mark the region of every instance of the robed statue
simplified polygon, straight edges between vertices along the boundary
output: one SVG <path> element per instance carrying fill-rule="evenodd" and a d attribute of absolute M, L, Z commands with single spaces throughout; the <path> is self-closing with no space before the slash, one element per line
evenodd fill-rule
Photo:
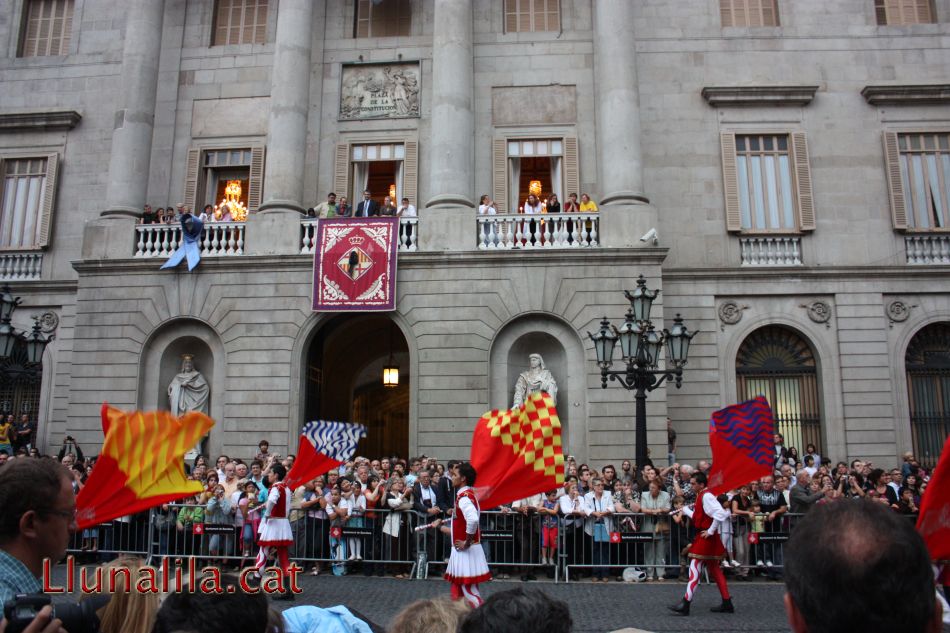
<path fill-rule="evenodd" d="M 201 373 L 195 369 L 192 355 L 186 354 L 182 356 L 181 371 L 172 380 L 167 389 L 169 400 L 169 408 L 172 414 L 177 417 L 191 411 L 195 411 L 208 415 L 210 388 L 207 382 Z"/>
<path fill-rule="evenodd" d="M 546 369 L 541 355 L 536 353 L 529 356 L 530 369 L 520 374 L 515 386 L 514 398 L 512 408 L 522 406 L 529 394 L 543 391 L 550 395 L 555 406 L 557 401 L 557 384 L 551 372 Z"/>

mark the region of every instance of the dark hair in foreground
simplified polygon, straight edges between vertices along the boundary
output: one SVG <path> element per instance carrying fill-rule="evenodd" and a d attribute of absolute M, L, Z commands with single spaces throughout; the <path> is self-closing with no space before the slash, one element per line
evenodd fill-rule
<path fill-rule="evenodd" d="M 476 479 L 476 471 L 472 465 L 468 462 L 464 462 L 458 465 L 458 474 L 464 477 L 468 486 L 474 487 Z"/>
<path fill-rule="evenodd" d="M 785 557 L 785 582 L 790 597 L 800 613 L 810 633 L 836 633 L 842 631 L 902 631 L 908 633 L 923 632 L 935 614 L 934 578 L 930 558 L 924 543 L 911 522 L 878 502 L 854 500 L 815 506 L 792 530 Z"/>
<path fill-rule="evenodd" d="M 492 594 L 482 606 L 468 614 L 458 627 L 458 633 L 570 633 L 573 624 L 567 603 L 552 598 L 540 590 L 519 588 Z"/>
<path fill-rule="evenodd" d="M 72 480 L 68 469 L 49 457 L 40 459 L 17 459 L 6 463 L 0 471 L 0 544 L 18 536 L 20 519 L 26 512 L 35 511 L 40 513 L 50 510 L 59 495 L 64 479 Z"/>
<path fill-rule="evenodd" d="M 248 594 L 240 590 L 237 577 L 230 575 L 223 575 L 221 581 L 222 587 L 234 586 L 239 589 L 233 593 L 226 591 L 220 594 L 180 592 L 168 594 L 157 614 L 152 633 L 171 633 L 176 631 L 202 633 L 263 633 L 268 627 L 268 602 L 265 593 Z"/>
<path fill-rule="evenodd" d="M 696 480 L 700 484 L 705 486 L 708 482 L 708 478 L 706 474 L 699 471 L 697 471 L 690 474 L 690 478 Z"/>

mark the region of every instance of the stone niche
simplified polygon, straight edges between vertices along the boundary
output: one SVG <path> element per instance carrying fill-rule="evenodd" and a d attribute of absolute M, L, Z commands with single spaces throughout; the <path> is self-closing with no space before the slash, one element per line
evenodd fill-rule
<path fill-rule="evenodd" d="M 538 86 L 497 87 L 492 88 L 492 121 L 494 126 L 553 125 L 574 125 L 577 120 L 577 104 L 576 85 L 548 85 Z"/>

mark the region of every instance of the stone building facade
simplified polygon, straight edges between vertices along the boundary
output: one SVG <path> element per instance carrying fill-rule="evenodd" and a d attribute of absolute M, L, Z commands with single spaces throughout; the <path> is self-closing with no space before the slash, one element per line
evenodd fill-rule
<path fill-rule="evenodd" d="M 100 442 L 99 406 L 166 407 L 165 389 L 184 353 L 192 354 L 212 388 L 210 452 L 246 456 L 261 437 L 285 453 L 306 420 L 317 416 L 364 420 L 375 435 L 365 450 L 464 457 L 474 422 L 487 408 L 505 407 L 529 352 L 540 351 L 561 386 L 559 402 L 568 452 L 599 465 L 633 456 L 633 395 L 613 385 L 603 391 L 588 333 L 605 314 L 619 324 L 638 273 L 663 292 L 652 317 L 668 326 L 675 312 L 699 333 L 692 346 L 681 389 L 658 389 L 648 399 L 648 442 L 654 459 L 666 455 L 666 415 L 677 429 L 679 459 L 706 458 L 709 413 L 748 394 L 768 393 L 792 444 L 816 443 L 821 454 L 891 464 L 908 449 L 930 459 L 950 425 L 950 281 L 950 148 L 950 1 L 835 0 L 818 4 L 783 0 L 381 0 L 128 0 L 10 0 L 0 10 L 0 157 L 3 167 L 0 274 L 23 300 L 13 324 L 25 330 L 32 314 L 51 313 L 58 326 L 37 383 L 4 387 L 0 407 L 39 415 L 39 445 L 55 450 L 68 432 L 86 446 Z M 389 189 L 418 207 L 418 221 L 403 222 L 396 312 L 382 316 L 317 314 L 310 311 L 313 223 L 301 214 L 334 191 L 354 199 L 368 186 L 379 200 Z M 230 179 L 242 183 L 247 221 L 208 229 L 198 270 L 158 271 L 176 238 L 171 229 L 136 224 L 143 206 L 216 203 Z M 590 193 L 600 212 L 530 225 L 516 216 L 532 179 L 548 194 Z M 380 392 L 377 374 L 390 359 L 402 369 L 399 389 Z M 492 196 L 500 216 L 478 218 L 480 195 Z"/>

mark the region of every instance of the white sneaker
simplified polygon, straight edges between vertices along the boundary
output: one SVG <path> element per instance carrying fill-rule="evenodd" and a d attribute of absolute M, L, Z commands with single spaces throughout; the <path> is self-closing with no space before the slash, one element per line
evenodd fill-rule
<path fill-rule="evenodd" d="M 766 561 L 765 563 L 766 567 L 770 567 L 769 568 L 773 567 L 773 565 L 772 561 Z"/>
<path fill-rule="evenodd" d="M 730 561 L 733 568 L 737 568 L 741 567 L 741 563 L 740 563 L 734 559 Z"/>
<path fill-rule="evenodd" d="M 764 567 L 765 565 L 764 563 L 761 559 L 756 562 L 756 566 L 759 567 Z"/>

